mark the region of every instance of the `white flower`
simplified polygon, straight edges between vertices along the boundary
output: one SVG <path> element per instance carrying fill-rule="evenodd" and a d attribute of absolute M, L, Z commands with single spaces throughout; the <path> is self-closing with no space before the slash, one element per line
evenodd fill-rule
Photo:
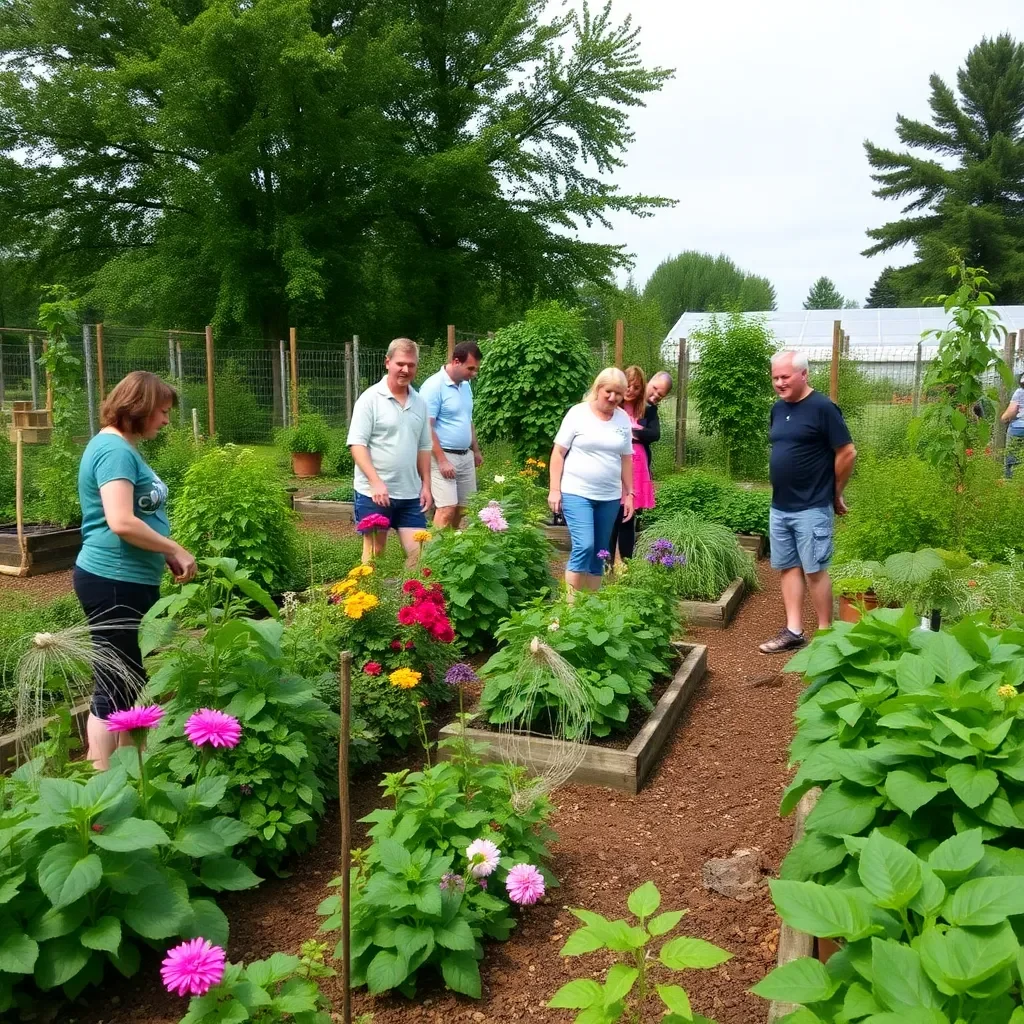
<path fill-rule="evenodd" d="M 496 484 L 504 484 L 505 480 L 506 479 L 504 475 L 495 475 L 493 479 Z"/>
<path fill-rule="evenodd" d="M 466 856 L 469 861 L 469 869 L 471 874 L 478 879 L 487 877 L 498 867 L 500 858 L 500 849 L 492 842 L 485 839 L 477 839 L 468 846 L 465 852 Z"/>
<path fill-rule="evenodd" d="M 548 625 L 548 630 L 552 632 L 559 630 L 560 626 L 559 620 L 555 619 Z"/>

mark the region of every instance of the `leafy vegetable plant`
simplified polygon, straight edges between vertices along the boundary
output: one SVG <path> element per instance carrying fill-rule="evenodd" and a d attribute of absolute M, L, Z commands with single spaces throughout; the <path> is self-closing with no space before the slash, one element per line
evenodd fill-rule
<path fill-rule="evenodd" d="M 575 1024 L 610 1024 L 622 1020 L 637 1024 L 660 1011 L 663 1024 L 715 1024 L 710 1019 L 693 1011 L 688 994 L 666 971 L 676 972 L 693 968 L 713 968 L 731 959 L 731 954 L 702 939 L 680 936 L 663 941 L 656 955 L 651 948 L 654 939 L 666 936 L 677 927 L 685 912 L 680 910 L 658 913 L 662 897 L 653 882 L 647 881 L 628 896 L 627 906 L 636 921 L 610 920 L 597 913 L 575 908 L 570 912 L 584 923 L 568 939 L 560 951 L 562 956 L 576 956 L 598 951 L 608 951 L 616 955 L 616 961 L 607 971 L 603 985 L 589 977 L 574 980 L 561 987 L 548 1004 L 550 1008 L 579 1010 Z"/>

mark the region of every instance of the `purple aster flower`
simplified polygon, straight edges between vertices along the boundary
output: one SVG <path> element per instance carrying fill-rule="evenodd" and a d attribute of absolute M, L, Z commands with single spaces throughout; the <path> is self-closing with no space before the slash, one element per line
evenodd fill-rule
<path fill-rule="evenodd" d="M 685 554 L 681 554 L 674 556 L 674 567 L 684 567 L 687 563 L 687 558 Z"/>
<path fill-rule="evenodd" d="M 453 872 L 447 872 L 442 877 L 439 883 L 439 888 L 443 891 L 457 891 L 461 892 L 465 891 L 465 879 L 460 875 Z"/>
<path fill-rule="evenodd" d="M 605 549 L 602 549 L 597 552 L 597 557 L 603 561 L 609 560 L 611 556 L 609 551 Z"/>
<path fill-rule="evenodd" d="M 663 553 L 672 551 L 674 546 L 672 542 L 665 538 L 659 538 L 652 543 L 652 551 Z"/>
<path fill-rule="evenodd" d="M 472 667 L 466 663 L 458 663 L 451 666 L 448 670 L 445 676 L 445 680 L 446 684 L 456 687 L 478 683 L 480 679 Z"/>
<path fill-rule="evenodd" d="M 664 555 L 660 560 L 660 564 L 665 567 L 670 568 L 674 567 L 675 563 L 675 558 L 671 555 Z"/>

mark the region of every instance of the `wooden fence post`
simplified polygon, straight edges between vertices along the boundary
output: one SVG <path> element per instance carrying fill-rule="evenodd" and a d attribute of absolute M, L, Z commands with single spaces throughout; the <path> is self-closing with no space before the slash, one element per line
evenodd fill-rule
<path fill-rule="evenodd" d="M 101 322 L 96 324 L 96 342 L 97 376 L 98 392 L 101 404 L 105 398 L 105 385 L 104 352 L 103 344 L 104 336 L 104 324 Z"/>
<path fill-rule="evenodd" d="M 351 424 L 353 400 L 353 377 L 352 372 L 353 346 L 351 342 L 345 344 L 345 351 L 344 355 L 345 363 L 345 395 L 346 425 Z"/>
<path fill-rule="evenodd" d="M 288 427 L 288 402 L 289 384 L 284 339 L 279 339 L 279 354 L 281 385 L 281 406 L 280 411 L 282 419 L 282 427 Z"/>
<path fill-rule="evenodd" d="M 82 329 L 83 351 L 84 370 L 86 387 L 87 411 L 90 438 L 95 435 L 96 416 L 92 358 L 91 333 L 90 325 L 83 324 Z M 2 395 L 0 395 L 0 404 L 2 404 Z"/>
<path fill-rule="evenodd" d="M 35 344 L 34 335 L 30 334 L 28 338 L 30 381 L 32 409 L 39 409 L 39 394 L 37 370 Z"/>
<path fill-rule="evenodd" d="M 615 366 L 621 369 L 624 368 L 624 320 L 618 319 L 615 323 Z"/>
<path fill-rule="evenodd" d="M 359 349 L 360 345 L 358 334 L 354 334 L 352 339 L 353 351 L 354 383 L 354 400 L 358 398 L 361 392 L 361 382 L 360 353 Z"/>
<path fill-rule="evenodd" d="M 45 373 L 46 389 L 46 408 L 49 420 L 52 426 L 53 398 L 53 387 L 52 374 L 50 370 L 46 369 Z M 42 344 L 42 351 L 44 355 L 48 352 L 48 340 L 44 337 Z"/>
<path fill-rule="evenodd" d="M 833 330 L 833 340 L 831 364 L 830 391 L 830 398 L 834 403 L 838 403 L 839 383 L 839 366 L 842 337 L 843 331 L 841 321 L 835 320 Z"/>
<path fill-rule="evenodd" d="M 289 329 L 290 369 L 291 411 L 291 426 L 298 425 L 299 415 L 298 377 L 297 354 L 297 329 L 293 327 Z"/>
<path fill-rule="evenodd" d="M 686 451 L 686 424 L 688 408 L 688 384 L 689 364 L 688 343 L 686 338 L 679 338 L 679 344 L 677 374 L 677 388 L 678 386 L 676 418 L 675 459 L 675 469 L 680 469 L 685 465 Z"/>
<path fill-rule="evenodd" d="M 1000 379 L 998 390 L 998 402 L 993 445 L 994 450 L 999 451 L 1005 449 L 1007 433 L 1007 424 L 1002 422 L 1001 417 L 1008 405 L 1010 393 L 1005 383 Z M 1017 332 L 1007 332 L 1004 342 L 1003 360 L 1012 373 L 1014 367 Z"/>
<path fill-rule="evenodd" d="M 188 402 L 184 392 L 184 378 L 181 342 L 178 338 L 175 343 L 177 373 L 178 379 L 178 384 L 180 389 L 179 393 L 180 423 L 185 426 L 189 414 L 187 410 Z"/>
<path fill-rule="evenodd" d="M 454 324 L 449 324 L 447 327 L 447 363 L 451 363 L 453 356 L 456 340 L 456 329 Z"/>
<path fill-rule="evenodd" d="M 212 325 L 207 325 L 205 329 L 207 380 L 208 414 L 208 435 L 212 438 L 216 435 L 215 418 L 215 380 L 214 347 Z"/>
<path fill-rule="evenodd" d="M 914 370 L 912 402 L 912 414 L 915 418 L 919 412 L 922 371 L 922 341 L 918 340 L 916 347 Z"/>

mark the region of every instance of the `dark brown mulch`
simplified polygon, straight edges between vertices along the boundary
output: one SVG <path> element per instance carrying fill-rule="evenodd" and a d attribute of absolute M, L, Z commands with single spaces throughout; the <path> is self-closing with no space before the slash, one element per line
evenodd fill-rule
<path fill-rule="evenodd" d="M 779 796 L 787 781 L 786 756 L 799 681 L 780 672 L 786 656 L 762 657 L 756 645 L 776 632 L 782 617 L 777 580 L 762 562 L 763 591 L 748 597 L 729 631 L 694 630 L 690 638 L 709 647 L 710 672 L 696 694 L 648 787 L 635 798 L 597 788 L 567 787 L 555 793 L 555 869 L 563 884 L 542 904 L 521 914 L 521 925 L 508 943 L 489 946 L 483 967 L 484 997 L 479 1002 L 457 997 L 433 982 L 423 987 L 416 1002 L 355 993 L 355 1012 L 372 1011 L 374 1024 L 406 1024 L 410 1021 L 569 1021 L 569 1012 L 544 1010 L 544 1002 L 570 977 L 598 973 L 606 964 L 599 954 L 563 962 L 557 952 L 575 922 L 565 909 L 580 905 L 615 917 L 624 916 L 626 894 L 651 877 L 663 892 L 663 908 L 689 908 L 680 932 L 711 940 L 733 952 L 735 958 L 715 970 L 688 972 L 683 979 L 696 1009 L 723 1024 L 764 1024 L 768 1005 L 747 992 L 774 964 L 779 928 L 766 885 L 749 902 L 741 903 L 702 889 L 700 878 L 702 863 L 742 847 L 760 847 L 767 874 L 775 872 L 791 841 L 792 823 L 777 816 Z M 231 959 L 262 958 L 277 950 L 293 951 L 317 930 L 316 908 L 338 864 L 337 820 L 333 815 L 323 824 L 321 844 L 296 864 L 291 879 L 268 881 L 256 892 L 236 894 L 223 902 L 232 922 Z M 186 1004 L 161 990 L 154 958 L 135 980 L 90 993 L 88 1010 L 60 1019 L 87 1024 L 177 1024 Z M 377 772 L 353 785 L 353 812 L 360 816 L 379 803 Z M 337 983 L 327 983 L 327 991 L 339 1006 Z"/>
<path fill-rule="evenodd" d="M 58 597 L 73 593 L 71 569 L 63 571 L 43 574 L 30 577 L 20 577 L 0 575 L 0 608 L 14 606 L 36 606 L 53 600 Z"/>

